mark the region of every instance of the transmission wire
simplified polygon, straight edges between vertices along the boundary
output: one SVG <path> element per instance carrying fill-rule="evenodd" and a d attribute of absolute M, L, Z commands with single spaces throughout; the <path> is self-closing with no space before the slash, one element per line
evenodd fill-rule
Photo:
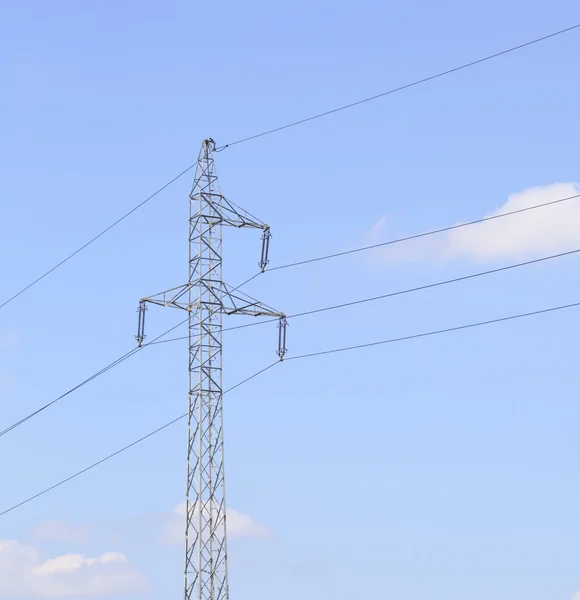
<path fill-rule="evenodd" d="M 5 301 L 0 306 L 1 309 L 56 270 L 100 238 L 131 215 L 193 168 L 198 163 L 194 163 L 188 167 L 153 193 L 114 222 L 77 249 L 51 268 L 45 272 Z"/>
<path fill-rule="evenodd" d="M 286 316 L 287 320 L 357 305 L 425 290 L 452 284 L 510 270 L 580 253 L 580 248 L 572 250 L 500 267 L 423 285 L 387 293 L 376 296 L 356 300 L 311 310 L 291 314 Z M 257 322 L 253 322 L 223 329 L 224 332 L 258 326 L 269 323 L 278 322 L 278 317 Z M 163 340 L 150 342 L 153 345 L 180 341 L 188 338 L 188 336 L 181 336 Z"/>
<path fill-rule="evenodd" d="M 504 50 L 432 75 L 395 88 L 312 116 L 252 135 L 221 146 L 216 150 L 221 151 L 229 147 L 240 144 L 306 123 L 345 110 L 373 101 L 445 76 L 491 60 L 555 37 L 574 30 L 580 27 L 580 23 Z"/>
<path fill-rule="evenodd" d="M 228 147 L 240 144 L 327 116 L 410 88 L 499 57 L 569 32 L 579 28 L 580 24 L 576 24 L 571 26 L 507 49 L 461 65 L 453 68 L 381 93 L 319 114 L 234 141 L 218 148 L 217 151 L 221 151 Z M 164 190 L 192 169 L 198 163 L 193 163 L 129 211 L 62 260 L 0 304 L 0 310 L 77 255 L 131 215 Z"/>
<path fill-rule="evenodd" d="M 286 319 L 291 319 L 359 304 L 411 293 L 467 280 L 546 261 L 577 253 L 580 249 L 556 254 L 451 279 L 368 298 L 299 313 L 288 315 Z M 396 244 L 419 238 L 508 216 L 525 212 L 579 198 L 579 194 L 528 207 L 463 223 L 373 245 L 296 262 L 268 269 L 265 272 L 298 266 L 383 246 Z M 145 347 L 162 343 L 167 343 L 187 339 L 188 335 L 162 340 L 169 333 L 187 322 L 187 318 L 141 347 L 134 348 L 79 384 L 40 408 L 1 431 L 0 437 L 5 435 L 75 391 L 123 362 Z M 264 320 L 222 329 L 224 332 L 247 328 L 274 322 L 279 319 L 267 319 Z M 236 291 L 249 283 L 259 276 L 262 272 L 257 272 L 231 291 Z"/>
<path fill-rule="evenodd" d="M 453 332 L 519 319 L 558 311 L 576 307 L 580 307 L 580 302 L 578 302 L 549 308 L 483 321 L 452 327 L 395 338 L 357 345 L 327 350 L 309 353 L 285 358 L 285 361 L 296 360 L 366 348 L 422 338 Z"/>
<path fill-rule="evenodd" d="M 188 416 L 187 413 L 174 419 L 125 446 L 119 449 L 111 454 L 70 476 L 14 505 L 0 513 L 0 517 L 5 515 L 49 492 L 61 486 L 98 466 L 153 436 Z M 224 391 L 224 395 L 228 393 L 253 379 L 271 368 L 281 361 L 277 361 L 264 368 Z"/>
<path fill-rule="evenodd" d="M 521 213 L 565 202 L 573 199 L 580 198 L 580 194 L 570 196 L 523 208 L 462 223 L 400 238 L 336 253 L 313 258 L 286 264 L 266 269 L 266 272 L 279 270 L 311 263 L 325 260 L 386 246 L 392 245 L 425 237 L 470 226 Z"/>
<path fill-rule="evenodd" d="M 0 431 L 0 437 L 2 437 L 55 404 L 64 398 L 123 362 L 151 344 L 158 343 L 158 340 L 176 329 L 185 323 L 187 318 L 158 336 L 151 341 L 141 346 L 137 346 L 121 356 L 111 363 L 99 371 L 95 373 L 64 393 L 26 416 Z"/>
<path fill-rule="evenodd" d="M 483 321 L 442 329 L 374 342 L 314 352 L 285 358 L 285 361 L 298 360 L 349 351 L 374 347 L 443 334 L 510 321 L 523 318 L 545 314 L 580 306 L 579 302 L 564 305 Z M 52 486 L 1 512 L 0 517 L 22 506 L 94 468 L 160 432 L 187 416 L 187 414 L 183 414 L 97 462 Z M 268 366 L 225 391 L 224 394 L 240 386 L 283 361 L 276 361 Z"/>
<path fill-rule="evenodd" d="M 152 340 L 140 346 L 135 347 L 102 369 L 67 391 L 53 400 L 14 423 L 0 431 L 0 438 L 25 423 L 59 401 L 113 368 L 120 364 L 141 350 L 150 345 L 162 343 L 161 339 L 168 334 L 187 322 L 188 317 Z M 246 285 L 259 275 L 260 271 L 234 288 L 232 292 L 236 291 Z"/>

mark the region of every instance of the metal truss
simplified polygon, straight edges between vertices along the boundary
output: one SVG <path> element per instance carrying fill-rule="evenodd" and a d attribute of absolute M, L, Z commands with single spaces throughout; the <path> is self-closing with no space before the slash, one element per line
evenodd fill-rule
<path fill-rule="evenodd" d="M 286 321 L 284 314 L 229 286 L 222 279 L 222 226 L 262 230 L 262 251 L 259 266 L 263 272 L 267 263 L 271 228 L 221 195 L 214 163 L 215 142 L 209 138 L 202 143 L 190 198 L 189 237 L 189 281 L 183 285 L 140 300 L 137 340 L 140 346 L 145 338 L 144 328 L 147 303 L 188 311 L 189 341 L 189 382 L 185 546 L 185 600 L 229 600 L 227 557 L 226 498 L 225 493 L 223 411 L 222 323 L 223 315 L 247 315 L 279 318 L 278 355 L 281 361 L 285 355 Z"/>

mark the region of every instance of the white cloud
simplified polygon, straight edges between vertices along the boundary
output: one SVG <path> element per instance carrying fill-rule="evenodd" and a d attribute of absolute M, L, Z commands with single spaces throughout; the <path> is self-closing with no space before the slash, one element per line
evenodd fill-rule
<path fill-rule="evenodd" d="M 272 536 L 270 530 L 256 522 L 249 516 L 230 508 L 226 508 L 226 520 L 228 537 L 235 538 L 245 538 L 266 539 Z M 185 501 L 176 506 L 167 520 L 165 531 L 165 541 L 170 544 L 182 543 L 184 535 L 185 505 Z"/>
<path fill-rule="evenodd" d="M 379 249 L 374 256 L 383 260 L 432 260 L 443 261 L 459 258 L 465 258 L 478 262 L 488 262 L 507 259 L 522 260 L 564 251 L 580 246 L 580 198 L 473 225 L 467 226 L 402 244 Z M 576 183 L 558 183 L 545 186 L 529 188 L 517 193 L 511 194 L 501 207 L 483 216 L 490 217 L 573 196 L 580 194 L 580 185 Z M 384 241 L 386 220 L 383 216 L 366 234 L 370 244 Z"/>
<path fill-rule="evenodd" d="M 90 566 L 102 564 L 117 563 L 124 563 L 128 561 L 123 554 L 110 552 L 94 558 L 86 558 L 79 554 L 70 554 L 62 555 L 46 561 L 32 572 L 36 575 L 42 575 L 61 572 L 69 572 L 86 566 Z"/>
<path fill-rule="evenodd" d="M 69 554 L 42 561 L 37 551 L 31 546 L 27 546 L 11 540 L 0 541 L 0 597 L 11 598 L 26 596 L 39 597 L 71 597 L 94 596 L 131 593 L 143 590 L 145 582 L 143 577 L 136 568 L 129 563 L 123 554 L 110 552 L 93 558 L 87 558 L 78 554 Z"/>
<path fill-rule="evenodd" d="M 271 537 L 271 532 L 263 526 L 255 522 L 252 518 L 233 509 L 227 509 L 227 524 L 229 536 L 237 537 L 248 537 L 265 539 Z"/>
<path fill-rule="evenodd" d="M 378 238 L 379 238 L 383 235 L 388 223 L 386 215 L 381 217 L 378 221 L 373 224 L 367 233 L 368 243 L 369 245 L 377 242 Z"/>

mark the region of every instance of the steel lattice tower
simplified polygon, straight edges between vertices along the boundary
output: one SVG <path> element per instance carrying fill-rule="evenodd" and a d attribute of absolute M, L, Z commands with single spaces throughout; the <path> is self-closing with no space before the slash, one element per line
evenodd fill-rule
<path fill-rule="evenodd" d="M 225 284 L 222 279 L 222 226 L 262 230 L 262 253 L 259 265 L 263 272 L 267 264 L 270 235 L 269 227 L 225 198 L 221 193 L 214 163 L 215 142 L 208 138 L 202 144 L 193 185 L 190 195 L 189 240 L 189 279 L 186 284 L 141 300 L 139 310 L 138 345 L 143 343 L 146 303 L 183 309 L 188 312 L 189 340 L 189 380 L 185 547 L 185 600 L 229 600 L 228 580 L 223 421 L 222 417 L 223 379 L 222 356 L 222 314 L 278 317 L 280 321 L 278 356 L 284 358 L 286 320 L 283 314 Z"/>

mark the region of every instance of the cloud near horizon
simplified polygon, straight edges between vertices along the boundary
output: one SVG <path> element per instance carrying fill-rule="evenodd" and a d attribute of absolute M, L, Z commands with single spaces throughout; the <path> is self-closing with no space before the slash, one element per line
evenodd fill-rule
<path fill-rule="evenodd" d="M 227 532 L 229 538 L 243 538 L 266 539 L 272 536 L 270 530 L 254 521 L 250 516 L 241 513 L 231 508 L 226 508 L 226 514 Z M 175 507 L 167 521 L 165 531 L 165 542 L 169 544 L 175 544 L 182 543 L 184 538 L 185 502 L 182 502 Z"/>
<path fill-rule="evenodd" d="M 145 589 L 145 579 L 135 567 L 131 565 L 123 554 L 115 552 L 108 552 L 94 558 L 87 558 L 79 554 L 65 554 L 43 561 L 34 547 L 22 544 L 13 540 L 0 541 L 0 598 L 34 597 L 55 598 L 94 596 L 134 593 Z"/>
<path fill-rule="evenodd" d="M 374 253 L 374 259 L 384 263 L 396 260 L 445 262 L 456 259 L 467 259 L 476 262 L 492 262 L 505 259 L 524 260 L 569 250 L 580 245 L 580 198 L 500 218 L 403 243 L 378 249 Z M 500 208 L 481 217 L 492 217 L 573 196 L 580 195 L 580 183 L 556 183 L 551 185 L 529 188 L 509 196 L 507 200 Z M 366 237 L 369 244 L 386 241 L 387 218 L 383 216 L 368 231 Z M 474 220 L 480 217 L 474 214 Z"/>

